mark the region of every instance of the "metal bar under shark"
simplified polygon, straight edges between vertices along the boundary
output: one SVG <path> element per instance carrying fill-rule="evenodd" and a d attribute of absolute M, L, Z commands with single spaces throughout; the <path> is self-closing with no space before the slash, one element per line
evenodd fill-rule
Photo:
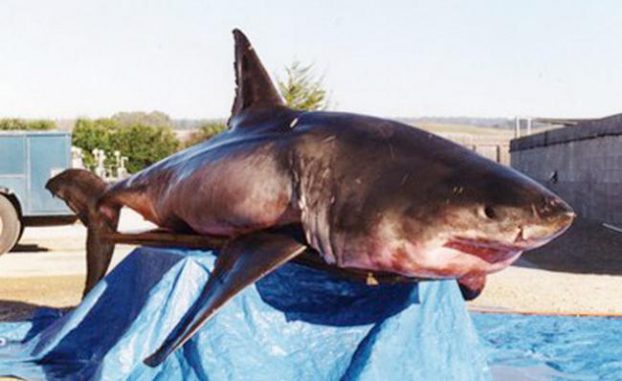
<path fill-rule="evenodd" d="M 183 234 L 171 232 L 160 229 L 155 229 L 138 232 L 114 232 L 103 235 L 105 241 L 115 244 L 125 244 L 155 247 L 170 247 L 190 249 L 221 250 L 228 240 L 222 238 L 193 234 Z M 383 272 L 377 272 L 354 269 L 345 269 L 334 265 L 330 265 L 323 261 L 317 252 L 311 248 L 307 248 L 305 251 L 292 260 L 292 262 L 311 268 L 324 271 L 340 278 L 366 283 L 371 286 L 382 284 L 411 283 L 430 279 L 409 277 Z"/>

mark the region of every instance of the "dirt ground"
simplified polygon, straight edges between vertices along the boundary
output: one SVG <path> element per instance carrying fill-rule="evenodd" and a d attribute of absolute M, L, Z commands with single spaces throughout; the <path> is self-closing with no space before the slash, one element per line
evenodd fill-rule
<path fill-rule="evenodd" d="M 525 254 L 517 264 L 499 273 L 490 275 L 484 293 L 468 306 L 473 310 L 567 314 L 622 315 L 622 234 L 606 228 L 594 221 L 578 220 L 565 235 L 545 247 Z M 39 306 L 70 307 L 79 303 L 84 279 L 84 233 L 82 227 L 71 227 L 62 238 L 53 233 L 34 232 L 24 237 L 23 243 L 15 254 L 8 254 L 0 258 L 0 321 L 13 321 L 25 319 Z M 132 247 L 120 247 L 115 254 L 117 264 Z"/>
<path fill-rule="evenodd" d="M 18 278 L 4 279 L 0 280 L 0 294 L 3 298 L 0 302 L 0 321 L 16 321 L 23 320 L 29 316 L 33 310 L 41 306 L 54 307 L 72 307 L 79 303 L 81 295 L 81 291 L 85 276 L 79 275 L 72 276 L 60 276 L 40 277 Z"/>

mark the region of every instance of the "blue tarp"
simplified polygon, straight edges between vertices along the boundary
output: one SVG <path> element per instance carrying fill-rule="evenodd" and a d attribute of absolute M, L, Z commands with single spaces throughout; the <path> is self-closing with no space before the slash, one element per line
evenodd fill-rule
<path fill-rule="evenodd" d="M 0 324 L 0 375 L 11 375 L 30 380 L 83 379 L 112 380 L 378 380 L 488 380 L 490 376 L 484 352 L 455 281 L 425 282 L 418 285 L 369 286 L 337 279 L 323 273 L 293 264 L 288 264 L 238 295 L 208 322 L 194 338 L 154 370 L 142 364 L 144 358 L 156 350 L 195 300 L 209 276 L 215 258 L 211 252 L 170 249 L 138 248 L 101 282 L 76 309 L 62 316 L 54 310 L 42 311 L 29 322 Z"/>

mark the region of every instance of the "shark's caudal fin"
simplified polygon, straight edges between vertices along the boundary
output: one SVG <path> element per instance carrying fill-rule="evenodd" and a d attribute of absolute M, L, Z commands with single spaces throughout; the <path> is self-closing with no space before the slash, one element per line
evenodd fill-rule
<path fill-rule="evenodd" d="M 115 245 L 104 240 L 103 235 L 115 231 L 118 225 L 120 206 L 116 205 L 100 205 L 98 202 L 108 187 L 106 183 L 100 178 L 86 170 L 78 169 L 68 169 L 48 181 L 46 187 L 53 195 L 63 200 L 78 216 L 81 221 L 87 228 L 87 276 L 84 294 L 85 296 L 105 274 L 109 266 Z"/>
<path fill-rule="evenodd" d="M 54 196 L 63 200 L 71 210 L 75 212 L 81 221 L 85 226 L 89 226 L 89 205 L 93 205 L 105 191 L 108 185 L 100 178 L 89 171 L 81 169 L 68 169 L 48 180 L 45 186 Z"/>
<path fill-rule="evenodd" d="M 236 80 L 236 93 L 231 115 L 232 118 L 246 109 L 253 107 L 263 107 L 282 106 L 283 102 L 278 92 L 246 36 L 240 30 L 236 29 L 233 31 L 235 43 L 235 61 L 234 65 Z"/>

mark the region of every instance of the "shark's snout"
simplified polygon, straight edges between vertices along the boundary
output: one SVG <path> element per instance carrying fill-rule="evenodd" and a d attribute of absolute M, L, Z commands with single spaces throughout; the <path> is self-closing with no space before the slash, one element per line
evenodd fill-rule
<path fill-rule="evenodd" d="M 571 222 L 576 216 L 572 208 L 566 202 L 555 196 L 550 196 L 548 197 L 544 197 L 542 202 L 534 208 L 534 213 L 541 218 L 545 220 L 553 220 L 551 221 L 559 220 Z"/>
<path fill-rule="evenodd" d="M 523 252 L 537 248 L 544 245 L 559 236 L 569 228 L 576 216 L 572 208 L 560 198 L 542 187 L 533 187 L 531 181 L 522 187 L 520 182 L 514 186 L 517 192 L 506 192 L 507 196 L 499 199 L 479 197 L 474 197 L 475 201 L 453 211 L 451 228 L 452 232 L 443 246 L 482 260 L 487 264 L 474 262 L 474 266 L 480 266 L 479 270 L 486 272 L 494 272 L 510 264 Z"/>
<path fill-rule="evenodd" d="M 575 213 L 571 207 L 557 196 L 547 196 L 542 198 L 542 201 L 531 205 L 531 216 L 522 222 L 518 221 L 519 227 L 519 231 L 515 239 L 515 243 L 522 246 L 527 250 L 539 247 L 547 243 L 560 235 L 568 229 L 576 217 Z"/>

